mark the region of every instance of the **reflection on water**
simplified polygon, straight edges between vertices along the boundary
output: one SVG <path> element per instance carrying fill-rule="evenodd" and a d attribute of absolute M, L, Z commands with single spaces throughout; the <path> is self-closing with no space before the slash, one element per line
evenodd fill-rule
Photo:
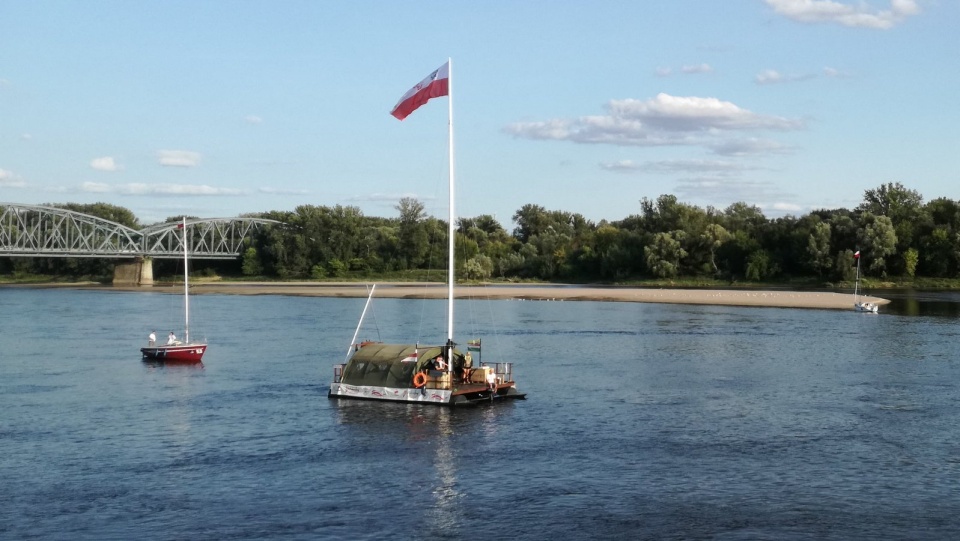
<path fill-rule="evenodd" d="M 142 362 L 152 370 L 161 370 L 165 369 L 173 371 L 180 370 L 188 371 L 195 370 L 203 370 L 204 366 L 202 362 L 174 361 L 168 361 L 143 358 Z"/>
<path fill-rule="evenodd" d="M 881 312 L 899 315 L 960 318 L 960 292 L 925 291 L 911 290 L 882 290 L 875 294 L 880 297 L 890 299 L 892 303 L 881 307 Z"/>

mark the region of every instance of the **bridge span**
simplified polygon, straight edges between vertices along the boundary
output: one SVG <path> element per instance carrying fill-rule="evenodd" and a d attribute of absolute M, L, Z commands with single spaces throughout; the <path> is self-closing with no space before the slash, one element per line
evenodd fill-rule
<path fill-rule="evenodd" d="M 19 257 L 96 257 L 131 260 L 117 265 L 114 278 L 114 284 L 133 285 L 152 285 L 152 258 L 178 258 L 183 256 L 183 245 L 179 221 L 156 224 L 137 230 L 112 221 L 79 212 L 47 206 L 0 203 L 0 256 Z M 188 252 L 191 258 L 208 259 L 230 259 L 238 257 L 243 246 L 243 240 L 251 231 L 267 224 L 280 224 L 274 220 L 246 217 L 186 219 Z"/>

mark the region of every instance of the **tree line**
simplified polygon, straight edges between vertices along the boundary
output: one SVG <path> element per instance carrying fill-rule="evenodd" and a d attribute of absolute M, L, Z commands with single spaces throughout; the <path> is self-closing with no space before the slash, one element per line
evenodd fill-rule
<path fill-rule="evenodd" d="M 750 282 L 797 280 L 828 282 L 853 280 L 855 251 L 860 253 L 861 273 L 875 278 L 904 277 L 956 278 L 960 269 L 960 202 L 941 197 L 925 203 L 921 194 L 896 182 L 865 191 L 862 203 L 854 209 L 819 209 L 804 215 L 768 219 L 758 207 L 739 201 L 722 210 L 685 204 L 672 195 L 640 200 L 640 212 L 620 220 L 594 222 L 577 213 L 548 209 L 536 204 L 524 204 L 512 217 L 516 227 L 509 233 L 491 214 L 456 220 L 456 274 L 460 280 L 529 280 L 614 283 L 648 279 L 704 278 Z M 236 262 L 196 262 L 197 270 L 213 274 L 281 279 L 337 279 L 396 276 L 429 270 L 444 280 L 447 254 L 447 222 L 427 214 L 422 201 L 403 197 L 396 206 L 398 218 L 367 217 L 357 207 L 301 205 L 292 211 L 273 211 L 252 215 L 275 220 L 283 224 L 262 228 L 245 240 L 245 249 Z M 62 258 L 0 258 L 0 273 L 112 276 L 112 261 Z M 137 217 L 121 207 L 100 203 L 93 205 L 56 205 L 139 228 Z M 155 261 L 155 275 L 175 274 L 175 261 Z"/>

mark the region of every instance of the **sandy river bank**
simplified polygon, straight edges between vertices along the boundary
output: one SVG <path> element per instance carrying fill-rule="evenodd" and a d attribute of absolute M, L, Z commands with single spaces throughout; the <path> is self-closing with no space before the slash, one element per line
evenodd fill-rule
<path fill-rule="evenodd" d="M 457 286 L 454 293 L 459 298 L 544 300 L 557 301 L 599 301 L 777 307 L 829 309 L 853 309 L 853 297 L 850 293 L 754 290 L 690 289 L 673 289 L 626 287 L 603 287 L 560 285 L 499 285 Z M 336 297 L 366 297 L 368 285 L 359 283 L 303 282 L 200 282 L 191 284 L 191 294 L 274 295 Z M 446 285 L 415 283 L 385 283 L 377 285 L 376 297 L 385 298 L 446 298 Z M 144 290 L 179 292 L 178 286 L 158 285 L 151 288 L 131 288 L 102 286 L 106 289 L 140 291 Z M 889 300 L 877 297 L 866 296 L 863 300 L 881 305 L 888 304 Z M 72 287 L 90 287 L 76 284 Z"/>

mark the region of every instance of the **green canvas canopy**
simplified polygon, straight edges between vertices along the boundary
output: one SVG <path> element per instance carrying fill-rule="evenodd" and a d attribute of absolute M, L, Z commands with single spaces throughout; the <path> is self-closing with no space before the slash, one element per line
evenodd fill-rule
<path fill-rule="evenodd" d="M 341 382 L 345 384 L 395 388 L 413 388 L 413 375 L 424 368 L 431 360 L 442 354 L 443 348 L 439 346 L 418 346 L 410 344 L 390 344 L 372 343 L 360 347 L 349 360 L 344 369 Z M 463 360 L 463 353 L 455 349 L 454 354 L 455 363 Z"/>

